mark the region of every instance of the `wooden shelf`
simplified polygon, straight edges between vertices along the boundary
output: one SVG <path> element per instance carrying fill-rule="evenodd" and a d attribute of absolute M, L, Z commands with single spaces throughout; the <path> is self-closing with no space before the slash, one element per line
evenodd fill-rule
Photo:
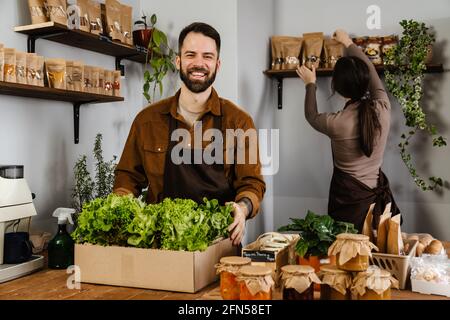
<path fill-rule="evenodd" d="M 298 77 L 298 76 L 295 70 L 267 70 L 262 72 L 269 77 L 278 79 L 285 78 L 294 78 Z M 425 73 L 440 73 L 444 72 L 442 64 L 428 64 Z M 320 68 L 316 70 L 316 75 L 319 77 L 325 77 L 332 76 L 333 70 L 332 68 Z M 379 74 L 383 74 L 385 69 L 383 65 L 375 66 Z"/>
<path fill-rule="evenodd" d="M 93 103 L 103 103 L 124 101 L 123 97 L 105 95 L 81 92 L 58 89 L 21 84 L 0 81 L 0 94 L 49 100 L 69 102 L 73 104 L 74 118 L 74 141 L 76 145 L 79 141 L 79 117 L 80 107 L 82 104 Z"/>
<path fill-rule="evenodd" d="M 267 76 L 272 79 L 276 79 L 278 83 L 278 109 L 282 109 L 282 102 L 283 80 L 285 78 L 299 78 L 294 68 L 293 70 L 267 70 L 263 72 Z M 443 65 L 441 64 L 428 64 L 425 73 L 440 73 L 444 72 Z M 316 70 L 316 75 L 319 77 L 327 77 L 332 76 L 333 70 L 332 68 L 320 68 Z M 378 65 L 380 66 L 375 66 L 378 73 L 383 74 L 385 69 L 383 65 Z"/>
<path fill-rule="evenodd" d="M 97 35 L 87 32 L 79 30 L 70 30 L 67 26 L 50 21 L 42 23 L 15 27 L 14 31 L 28 36 L 28 52 L 35 52 L 35 40 L 40 38 L 75 47 L 116 57 L 116 68 L 121 59 L 125 59 L 145 64 L 146 54 L 145 50 L 138 49 L 137 47 L 125 45 L 119 42 L 112 41 L 109 37 L 102 35 Z"/>

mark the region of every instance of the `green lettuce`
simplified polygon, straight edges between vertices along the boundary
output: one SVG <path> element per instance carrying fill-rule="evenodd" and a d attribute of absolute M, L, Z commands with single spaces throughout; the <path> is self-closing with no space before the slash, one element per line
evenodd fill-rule
<path fill-rule="evenodd" d="M 232 205 L 221 206 L 216 199 L 209 200 L 204 198 L 204 202 L 200 205 L 189 199 L 174 199 L 166 198 L 162 203 L 145 205 L 145 203 L 131 196 L 120 196 L 112 194 L 105 199 L 99 198 L 85 204 L 77 222 L 78 226 L 72 235 L 77 243 L 86 243 L 105 245 L 132 246 L 142 248 L 160 248 L 170 250 L 204 251 L 216 238 L 229 236 L 227 229 L 233 220 L 231 215 Z"/>

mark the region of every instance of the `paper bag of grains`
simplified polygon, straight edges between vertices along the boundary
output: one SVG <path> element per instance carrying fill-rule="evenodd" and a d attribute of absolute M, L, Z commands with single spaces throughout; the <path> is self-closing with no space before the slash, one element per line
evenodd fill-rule
<path fill-rule="evenodd" d="M 387 253 L 390 254 L 399 255 L 403 253 L 403 242 L 401 234 L 401 230 L 400 226 L 401 220 L 401 216 L 402 215 L 398 214 L 388 220 L 388 225 L 387 248 Z"/>
<path fill-rule="evenodd" d="M 79 24 L 80 22 L 79 28 L 81 31 L 90 32 L 89 17 L 89 12 L 88 14 L 89 8 L 89 1 L 87 0 L 77 0 L 77 5 L 79 8 L 80 19 Z"/>
<path fill-rule="evenodd" d="M 113 71 L 109 70 L 105 70 L 104 87 L 105 95 L 113 96 Z"/>
<path fill-rule="evenodd" d="M 328 38 L 327 37 L 324 41 L 325 64 L 325 67 L 333 69 L 338 59 L 344 56 L 344 45 L 334 39 Z"/>
<path fill-rule="evenodd" d="M 272 56 L 271 67 L 272 70 L 280 70 L 282 66 L 283 62 L 282 47 L 282 41 L 290 37 L 282 36 L 272 36 L 271 39 L 271 52 Z"/>
<path fill-rule="evenodd" d="M 374 237 L 372 225 L 373 217 L 373 210 L 375 206 L 375 203 L 372 203 L 369 207 L 363 226 L 362 232 L 360 232 L 364 235 L 368 236 L 370 242 L 374 242 Z"/>
<path fill-rule="evenodd" d="M 67 25 L 67 13 L 66 0 L 46 0 L 47 10 L 47 11 L 50 21 L 64 25 Z"/>
<path fill-rule="evenodd" d="M 120 91 L 121 87 L 121 72 L 117 70 L 113 71 L 113 95 L 115 96 L 119 96 L 121 95 Z"/>
<path fill-rule="evenodd" d="M 42 56 L 37 56 L 36 61 L 36 69 L 35 82 L 37 86 L 43 87 L 45 86 L 44 75 L 44 64 L 45 58 Z"/>
<path fill-rule="evenodd" d="M 4 66 L 3 70 L 4 76 L 3 81 L 16 83 L 16 70 L 15 72 L 16 64 L 16 52 L 14 48 L 4 48 Z"/>
<path fill-rule="evenodd" d="M 83 86 L 84 78 L 83 74 L 84 68 L 84 63 L 81 61 L 73 61 L 72 72 L 73 91 L 79 91 L 79 92 L 83 91 Z"/>
<path fill-rule="evenodd" d="M 72 75 L 73 71 L 73 61 L 66 61 L 66 90 L 70 90 L 73 91 L 74 89 L 73 79 Z"/>
<path fill-rule="evenodd" d="M 95 93 L 96 94 L 98 93 L 99 83 L 99 67 L 92 67 L 91 72 L 91 76 L 90 78 L 92 86 L 91 89 L 91 93 Z"/>
<path fill-rule="evenodd" d="M 283 60 L 282 64 L 281 69 L 285 70 L 296 69 L 300 64 L 300 55 L 302 43 L 302 37 L 290 37 L 289 39 L 283 40 L 282 45 L 281 43 L 282 48 L 281 48 Z"/>
<path fill-rule="evenodd" d="M 321 55 L 323 46 L 323 32 L 317 32 L 315 33 L 303 33 L 303 64 L 310 69 L 311 69 L 314 64 L 315 69 L 319 68 Z"/>
<path fill-rule="evenodd" d="M 26 52 L 16 51 L 16 69 L 15 67 L 16 73 L 16 83 L 25 84 L 27 83 L 26 70 L 26 66 L 27 56 Z"/>
<path fill-rule="evenodd" d="M 122 42 L 128 45 L 133 45 L 132 34 L 132 8 L 131 6 L 121 5 L 121 15 L 122 37 Z"/>
<path fill-rule="evenodd" d="M 121 5 L 119 1 L 115 0 L 105 0 L 106 17 L 107 27 L 106 33 L 112 38 L 112 40 L 122 41 L 122 37 L 121 16 Z"/>
<path fill-rule="evenodd" d="M 48 82 L 49 88 L 66 89 L 66 61 L 63 59 L 46 59 L 45 61 L 46 75 Z"/>
<path fill-rule="evenodd" d="M 0 81 L 3 81 L 4 79 L 4 49 L 4 45 L 0 43 Z"/>
<path fill-rule="evenodd" d="M 83 69 L 83 90 L 81 91 L 89 93 L 91 92 L 92 85 L 91 82 L 91 73 L 92 67 L 87 65 L 85 65 Z"/>
<path fill-rule="evenodd" d="M 391 203 L 388 203 L 385 208 L 384 212 L 383 213 L 380 217 L 378 226 L 377 231 L 377 239 L 376 244 L 379 249 L 380 254 L 381 253 L 386 253 L 387 249 L 386 247 L 387 241 L 388 229 L 389 225 L 389 221 L 391 217 Z"/>
<path fill-rule="evenodd" d="M 95 93 L 104 95 L 104 86 L 105 70 L 103 68 L 99 68 L 99 73 L 98 71 L 99 77 L 98 85 L 97 92 Z"/>
<path fill-rule="evenodd" d="M 32 24 L 37 24 L 45 22 L 49 21 L 48 20 L 47 12 L 45 6 L 45 0 L 28 0 L 28 4 L 30 12 Z"/>
<path fill-rule="evenodd" d="M 34 53 L 26 53 L 26 83 L 30 85 L 36 85 L 36 77 L 37 59 L 37 55 Z"/>
<path fill-rule="evenodd" d="M 101 16 L 101 3 L 96 0 L 87 0 L 88 2 L 88 13 L 90 29 L 90 32 L 94 34 L 102 34 L 103 32 L 103 26 Z"/>

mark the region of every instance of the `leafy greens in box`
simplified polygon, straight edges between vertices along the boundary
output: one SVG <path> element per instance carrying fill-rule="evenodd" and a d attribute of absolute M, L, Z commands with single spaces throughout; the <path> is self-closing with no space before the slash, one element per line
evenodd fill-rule
<path fill-rule="evenodd" d="M 227 227 L 232 223 L 231 206 L 220 206 L 216 199 L 208 200 L 204 197 L 204 203 L 200 205 L 190 199 L 165 199 L 162 203 L 145 205 L 142 201 L 131 196 L 120 196 L 112 194 L 105 198 L 98 198 L 84 205 L 78 221 L 78 226 L 72 235 L 77 243 L 87 243 L 103 245 L 133 246 L 143 248 L 159 248 L 173 250 L 203 251 L 216 239 L 228 235 Z"/>

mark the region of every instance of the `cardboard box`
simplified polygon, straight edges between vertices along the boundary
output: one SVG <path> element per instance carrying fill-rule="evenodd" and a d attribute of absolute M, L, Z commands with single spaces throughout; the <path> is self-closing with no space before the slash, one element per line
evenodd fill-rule
<path fill-rule="evenodd" d="M 202 252 L 198 251 L 193 252 L 135 248 L 131 247 L 105 246 L 85 244 L 75 244 L 75 265 L 79 266 L 81 275 L 81 282 L 153 289 L 194 293 L 217 280 L 215 265 L 224 256 L 237 255 L 237 250 L 228 238 L 210 246 L 207 250 Z"/>
<path fill-rule="evenodd" d="M 276 251 L 268 250 L 261 250 L 260 245 L 258 240 L 251 243 L 246 246 L 242 249 L 242 256 L 250 258 L 252 261 L 251 265 L 258 265 L 270 267 L 273 271 L 272 276 L 275 282 L 276 286 L 280 285 L 281 268 L 285 265 L 292 264 L 296 264 L 295 246 L 299 238 L 299 234 L 288 234 L 292 239 L 289 245 L 283 248 Z"/>

